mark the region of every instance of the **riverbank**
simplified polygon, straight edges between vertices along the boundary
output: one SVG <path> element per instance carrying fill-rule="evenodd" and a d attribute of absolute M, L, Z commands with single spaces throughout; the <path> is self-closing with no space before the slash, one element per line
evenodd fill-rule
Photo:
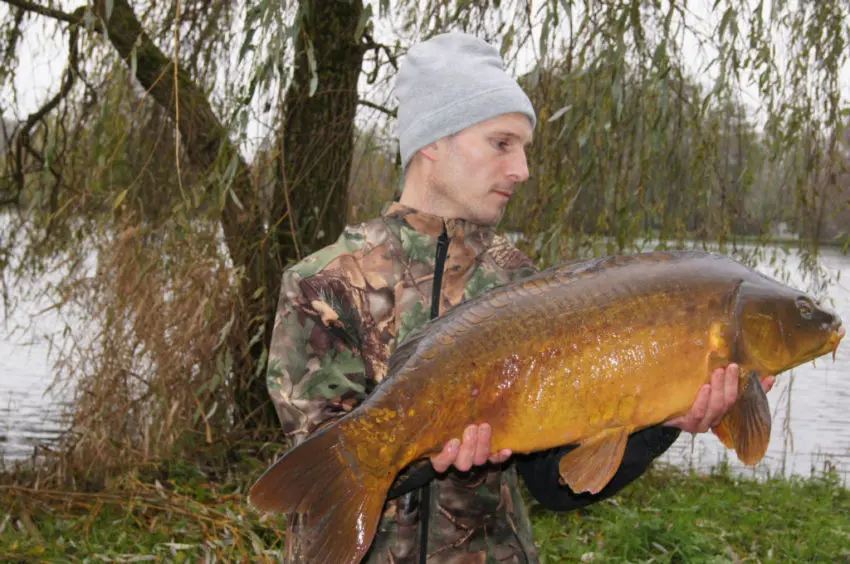
<path fill-rule="evenodd" d="M 850 492 L 835 475 L 826 474 L 804 479 L 779 479 L 756 483 L 722 471 L 707 476 L 690 474 L 666 465 L 657 465 L 643 478 L 612 499 L 576 512 L 561 514 L 546 511 L 534 502 L 529 506 L 542 562 L 701 562 L 757 560 L 762 562 L 797 561 L 836 561 L 850 559 Z M 0 490 L 0 560 L 67 562 L 88 558 L 111 561 L 211 561 L 273 561 L 285 544 L 281 517 L 260 517 L 244 503 L 246 490 L 262 470 L 253 461 L 244 462 L 216 476 L 187 464 L 175 462 L 125 475 L 102 491 L 91 493 L 37 489 L 6 484 Z"/>

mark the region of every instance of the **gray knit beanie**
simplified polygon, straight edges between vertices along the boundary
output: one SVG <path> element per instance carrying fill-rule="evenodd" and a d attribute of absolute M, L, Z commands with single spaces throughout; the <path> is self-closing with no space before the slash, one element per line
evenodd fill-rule
<path fill-rule="evenodd" d="M 518 112 L 527 115 L 531 121 L 532 128 L 536 126 L 536 117 L 532 104 L 517 82 L 504 71 L 502 59 L 497 49 L 483 40 L 464 33 L 453 32 L 439 35 L 412 47 L 403 59 L 396 81 L 396 96 L 398 100 L 398 134 L 403 170 L 417 151 L 431 143 L 488 119 L 508 113 Z"/>

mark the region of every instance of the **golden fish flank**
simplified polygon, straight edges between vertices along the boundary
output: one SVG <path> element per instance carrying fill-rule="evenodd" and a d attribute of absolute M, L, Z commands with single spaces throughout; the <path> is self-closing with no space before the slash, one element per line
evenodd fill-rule
<path fill-rule="evenodd" d="M 687 412 L 714 368 L 736 361 L 743 369 L 738 401 L 713 432 L 748 465 L 762 459 L 770 438 L 770 412 L 758 376 L 779 373 L 835 350 L 844 334 L 839 317 L 799 291 L 764 276 L 725 256 L 696 252 L 643 254 L 573 262 L 494 290 L 457 307 L 407 340 L 391 357 L 387 379 L 361 406 L 290 451 L 266 472 L 251 490 L 250 501 L 262 510 L 306 513 L 310 534 L 309 562 L 355 563 L 361 559 L 372 541 L 387 491 L 398 473 L 412 462 L 436 452 L 471 423 L 490 422 L 494 451 L 508 448 L 520 454 L 568 444 L 580 445 L 561 459 L 561 479 L 575 491 L 599 492 L 620 466 L 628 434 Z"/>

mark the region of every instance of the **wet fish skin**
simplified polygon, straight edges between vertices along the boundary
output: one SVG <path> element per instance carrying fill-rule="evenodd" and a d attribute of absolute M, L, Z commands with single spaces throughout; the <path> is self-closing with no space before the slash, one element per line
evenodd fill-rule
<path fill-rule="evenodd" d="M 748 376 L 741 379 L 739 401 L 714 432 L 749 465 L 763 457 L 770 436 L 770 412 L 757 377 L 781 372 L 835 350 L 843 334 L 839 317 L 804 294 L 720 255 L 686 252 L 633 255 L 574 262 L 498 289 L 458 307 L 428 325 L 393 354 L 387 380 L 358 409 L 293 449 L 264 474 L 251 491 L 251 502 L 263 510 L 308 512 L 312 530 L 311 562 L 357 562 L 369 547 L 386 493 L 398 472 L 415 460 L 436 453 L 470 423 L 491 423 L 493 451 L 509 448 L 520 454 L 568 444 L 581 444 L 561 460 L 562 479 L 575 491 L 599 492 L 617 471 L 628 434 L 688 412 L 700 389 L 714 369 L 735 361 Z"/>

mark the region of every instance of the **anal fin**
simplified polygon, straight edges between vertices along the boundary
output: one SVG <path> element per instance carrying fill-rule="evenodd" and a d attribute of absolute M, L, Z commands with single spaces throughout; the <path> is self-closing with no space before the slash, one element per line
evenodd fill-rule
<path fill-rule="evenodd" d="M 734 448 L 739 459 L 746 465 L 754 465 L 762 459 L 768 448 L 771 431 L 771 419 L 769 403 L 760 381 L 755 372 L 751 372 L 747 378 L 742 380 L 742 385 L 739 392 L 737 401 L 717 426 L 711 429 L 727 448 Z"/>
<path fill-rule="evenodd" d="M 559 470 L 562 480 L 576 493 L 588 492 L 595 494 L 602 490 L 613 477 L 620 465 L 624 454 L 628 436 L 628 430 L 622 426 L 617 428 L 607 429 L 583 442 L 579 446 L 562 457 L 559 463 Z"/>

